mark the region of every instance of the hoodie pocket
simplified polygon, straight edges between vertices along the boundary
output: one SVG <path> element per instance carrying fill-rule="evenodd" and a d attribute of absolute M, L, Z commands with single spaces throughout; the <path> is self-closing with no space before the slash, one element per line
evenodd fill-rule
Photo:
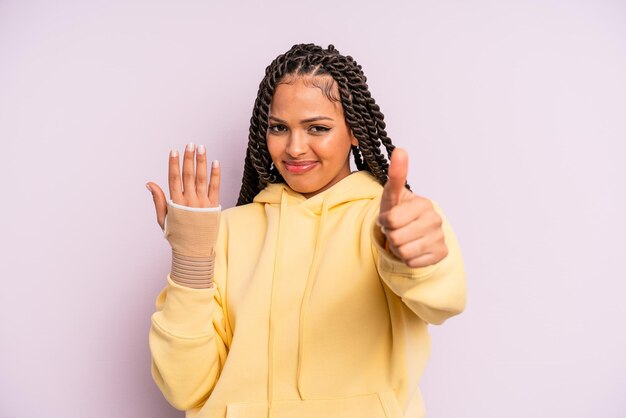
<path fill-rule="evenodd" d="M 382 392 L 343 398 L 327 399 L 287 400 L 276 400 L 272 402 L 271 418 L 321 418 L 348 418 L 352 417 L 365 418 L 400 418 L 404 416 L 393 391 L 389 390 Z M 226 418 L 266 418 L 268 414 L 268 402 L 242 402 L 228 404 Z"/>

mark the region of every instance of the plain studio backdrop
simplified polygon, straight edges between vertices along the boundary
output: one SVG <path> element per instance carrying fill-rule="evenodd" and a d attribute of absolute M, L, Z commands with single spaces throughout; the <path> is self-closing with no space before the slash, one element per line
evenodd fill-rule
<path fill-rule="evenodd" d="M 0 121 L 2 198 L 0 224 L 2 283 L 0 295 L 0 417 L 60 417 L 183 417 L 164 400 L 151 378 L 148 333 L 156 296 L 164 284 L 170 265 L 170 248 L 156 222 L 152 199 L 143 184 L 155 180 L 167 193 L 167 163 L 170 147 L 181 151 L 187 142 L 206 144 L 209 159 L 220 159 L 223 169 L 222 206 L 234 206 L 239 191 L 250 118 L 259 83 L 270 60 L 297 43 L 331 44 L 363 66 L 371 92 L 385 115 L 390 138 L 410 154 L 409 182 L 416 193 L 438 201 L 459 237 L 467 269 L 468 299 L 466 312 L 430 329 L 434 348 L 421 383 L 429 418 L 623 417 L 626 412 L 626 308 L 625 229 L 626 51 L 626 4 L 622 1 L 513 1 L 311 2 L 0 1 Z"/>

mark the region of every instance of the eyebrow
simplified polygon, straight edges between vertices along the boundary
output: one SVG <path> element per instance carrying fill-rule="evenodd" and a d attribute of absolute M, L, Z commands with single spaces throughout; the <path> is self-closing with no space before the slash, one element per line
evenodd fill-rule
<path fill-rule="evenodd" d="M 304 119 L 299 122 L 303 124 L 320 120 L 328 120 L 333 121 L 335 120 L 331 118 L 326 116 L 315 116 L 315 117 Z M 286 124 L 287 122 L 281 119 L 274 116 L 269 116 L 269 119 L 272 119 L 278 122 L 280 122 Z"/>

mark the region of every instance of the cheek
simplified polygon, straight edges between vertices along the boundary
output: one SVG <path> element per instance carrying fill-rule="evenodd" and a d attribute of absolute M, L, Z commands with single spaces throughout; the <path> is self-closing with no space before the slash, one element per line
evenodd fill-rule
<path fill-rule="evenodd" d="M 336 160 L 343 160 L 350 151 L 351 149 L 351 145 L 349 137 L 341 135 L 336 137 L 328 138 L 323 141 L 319 143 L 318 151 L 322 153 L 328 158 Z"/>
<path fill-rule="evenodd" d="M 266 138 L 266 144 L 272 160 L 276 160 L 276 157 L 280 155 L 281 151 L 279 142 L 275 140 L 272 140 L 268 135 Z"/>

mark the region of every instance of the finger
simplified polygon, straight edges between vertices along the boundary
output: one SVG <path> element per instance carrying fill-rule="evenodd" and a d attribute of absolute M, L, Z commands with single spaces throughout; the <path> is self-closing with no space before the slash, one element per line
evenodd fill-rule
<path fill-rule="evenodd" d="M 395 148 L 391 155 L 388 173 L 388 182 L 390 186 L 391 197 L 394 197 L 398 201 L 405 187 L 408 173 L 408 156 L 406 152 L 403 148 Z"/>
<path fill-rule="evenodd" d="M 219 205 L 220 184 L 221 178 L 221 168 L 218 160 L 214 160 L 212 163 L 211 172 L 211 176 L 209 184 L 208 197 L 211 204 L 214 208 Z"/>
<path fill-rule="evenodd" d="M 389 245 L 388 246 L 389 251 L 398 258 L 400 259 L 401 258 L 399 255 L 397 251 L 397 247 L 392 244 L 390 243 L 392 242 L 388 242 Z"/>
<path fill-rule="evenodd" d="M 427 211 L 429 206 L 427 201 L 414 195 L 407 198 L 399 204 L 393 207 L 386 212 L 379 214 L 378 221 L 379 224 L 389 229 L 397 229 L 405 226 L 419 218 Z"/>
<path fill-rule="evenodd" d="M 198 197 L 206 196 L 207 192 L 207 172 L 206 151 L 204 145 L 200 145 L 197 147 L 196 160 L 196 166 L 195 187 L 196 193 Z"/>
<path fill-rule="evenodd" d="M 183 160 L 182 178 L 183 184 L 183 193 L 185 197 L 187 204 L 196 200 L 195 183 L 194 163 L 195 149 L 195 144 L 190 142 L 185 149 Z"/>
<path fill-rule="evenodd" d="M 412 252 L 407 253 L 404 259 L 406 264 L 411 267 L 422 267 L 434 264 L 439 262 L 448 256 L 449 251 L 444 238 L 442 231 L 440 234 L 435 234 L 431 236 L 420 239 L 413 243 L 405 244 L 405 246 L 413 245 Z"/>
<path fill-rule="evenodd" d="M 391 246 L 395 247 L 395 250 L 398 257 L 405 261 L 413 259 L 429 252 L 429 244 L 430 240 L 426 237 L 411 241 L 402 245 L 395 245 L 390 242 L 390 248 Z"/>
<path fill-rule="evenodd" d="M 164 193 L 160 187 L 156 184 L 152 182 L 148 182 L 146 185 L 150 191 L 152 195 L 156 211 L 157 221 L 162 230 L 164 227 L 164 222 L 167 211 L 167 202 L 166 197 Z"/>
<path fill-rule="evenodd" d="M 408 267 L 415 268 L 427 267 L 427 266 L 435 264 L 441 260 L 434 254 L 430 253 L 426 253 L 404 262 Z"/>
<path fill-rule="evenodd" d="M 428 229 L 421 220 L 417 219 L 402 227 L 397 229 L 388 229 L 383 226 L 380 228 L 385 228 L 385 234 L 392 245 L 400 246 L 414 240 L 422 238 L 428 233 Z"/>
<path fill-rule="evenodd" d="M 388 179 L 385 185 L 381 202 L 381 212 L 388 210 L 399 203 L 399 201 L 406 184 L 406 180 L 408 173 L 408 154 L 401 148 L 395 148 L 392 153 L 390 160 L 390 165 L 388 171 Z"/>
<path fill-rule="evenodd" d="M 169 190 L 170 198 L 176 203 L 184 204 L 181 183 L 180 172 L 179 153 L 173 149 L 170 151 L 169 162 L 168 178 Z"/>

